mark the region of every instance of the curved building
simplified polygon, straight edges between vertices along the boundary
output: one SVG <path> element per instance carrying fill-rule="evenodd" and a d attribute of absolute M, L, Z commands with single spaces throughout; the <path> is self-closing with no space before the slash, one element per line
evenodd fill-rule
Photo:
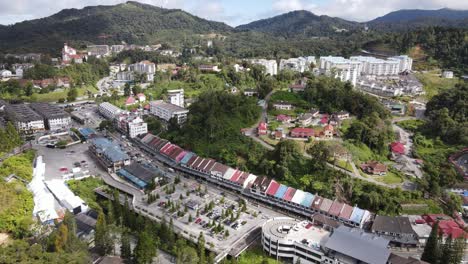
<path fill-rule="evenodd" d="M 330 232 L 313 225 L 307 221 L 302 221 L 287 217 L 279 217 L 268 220 L 262 227 L 262 244 L 264 251 L 268 253 L 269 255 L 278 259 L 285 260 L 294 263 L 300 258 L 300 263 L 306 264 L 313 263 L 321 263 L 324 255 L 322 248 L 329 238 Z"/>

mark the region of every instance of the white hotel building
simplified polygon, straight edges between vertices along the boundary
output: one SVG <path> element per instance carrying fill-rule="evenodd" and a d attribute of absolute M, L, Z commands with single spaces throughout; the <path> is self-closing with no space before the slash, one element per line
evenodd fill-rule
<path fill-rule="evenodd" d="M 278 65 L 276 61 L 276 60 L 257 59 L 253 59 L 249 61 L 253 64 L 265 66 L 265 74 L 268 74 L 272 76 L 277 75 L 278 71 Z"/>
<path fill-rule="evenodd" d="M 399 72 L 410 71 L 412 70 L 413 59 L 410 57 L 406 55 L 399 55 L 401 56 L 397 56 L 388 58 L 390 60 L 394 60 L 399 62 Z"/>
<path fill-rule="evenodd" d="M 148 133 L 147 123 L 143 121 L 142 117 L 136 116 L 131 116 L 127 114 L 123 114 L 119 116 L 118 116 L 115 121 L 118 129 L 129 137 L 134 138 L 139 135 Z"/>
<path fill-rule="evenodd" d="M 147 81 L 152 82 L 154 79 L 154 75 L 156 71 L 156 65 L 153 63 L 147 60 L 143 61 L 141 61 L 141 62 L 129 65 L 129 70 L 135 72 L 139 73 L 146 74 L 147 80 Z"/>
<path fill-rule="evenodd" d="M 184 107 L 185 102 L 184 101 L 184 90 L 182 89 L 177 89 L 175 90 L 168 90 L 168 100 L 171 104 L 176 105 L 182 107 Z"/>
<path fill-rule="evenodd" d="M 190 111 L 182 107 L 172 104 L 167 103 L 161 100 L 156 100 L 158 101 L 154 101 L 150 102 L 150 110 L 151 114 L 152 114 L 163 120 L 168 121 L 172 118 L 176 118 L 178 124 L 183 124 L 187 120 L 187 116 L 189 112 Z"/>
<path fill-rule="evenodd" d="M 101 115 L 108 119 L 113 119 L 115 118 L 122 113 L 122 109 L 121 109 L 116 106 L 112 104 L 107 102 L 103 102 L 98 106 L 98 110 Z"/>
<path fill-rule="evenodd" d="M 325 73 L 334 73 L 336 78 L 338 78 L 344 82 L 350 81 L 355 87 L 357 81 L 357 77 L 361 72 L 362 63 L 357 61 L 353 61 L 342 57 L 326 56 L 328 57 L 320 57 L 320 70 L 325 71 Z"/>
<path fill-rule="evenodd" d="M 386 60 L 378 59 L 374 57 L 360 56 L 349 57 L 351 61 L 356 61 L 361 63 L 361 75 L 387 76 L 396 75 L 399 73 L 400 62 L 396 60 Z"/>
<path fill-rule="evenodd" d="M 316 60 L 314 56 L 309 56 L 307 57 L 302 57 L 286 59 L 282 59 L 281 58 L 279 67 L 280 71 L 283 70 L 289 70 L 298 72 L 302 73 L 306 71 L 310 70 L 310 64 L 312 63 L 316 64 Z"/>

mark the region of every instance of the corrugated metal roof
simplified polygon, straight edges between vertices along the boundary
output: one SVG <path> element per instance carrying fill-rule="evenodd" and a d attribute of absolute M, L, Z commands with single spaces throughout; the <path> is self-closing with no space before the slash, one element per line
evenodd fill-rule
<path fill-rule="evenodd" d="M 296 192 L 292 199 L 292 203 L 293 202 L 297 204 L 300 204 L 302 201 L 304 197 L 304 192 L 301 190 L 296 190 Z"/>
<path fill-rule="evenodd" d="M 330 208 L 328 212 L 330 215 L 337 216 L 339 215 L 344 205 L 344 204 L 336 200 L 335 200 Z"/>
<path fill-rule="evenodd" d="M 291 187 L 290 186 L 283 197 L 283 199 L 287 201 L 291 201 L 294 195 L 295 195 L 296 189 Z"/>
<path fill-rule="evenodd" d="M 343 226 L 340 226 L 335 229 L 328 240 L 325 244 L 325 247 L 353 258 L 366 263 L 379 264 L 386 264 L 390 254 L 390 250 L 387 248 L 389 241 L 383 238 L 367 233 L 360 229 L 356 228 L 351 228 Z"/>
<path fill-rule="evenodd" d="M 117 162 L 129 159 L 129 157 L 126 153 L 121 150 L 120 146 L 110 141 L 106 138 L 95 138 L 91 140 L 91 142 L 96 148 L 96 150 L 104 155 L 112 162 Z"/>
<path fill-rule="evenodd" d="M 271 196 L 273 196 L 276 192 L 280 185 L 280 184 L 273 180 L 272 180 L 267 190 L 266 191 L 267 194 Z"/>
<path fill-rule="evenodd" d="M 312 204 L 311 207 L 312 208 L 316 210 L 320 210 L 321 205 L 323 201 L 323 198 L 317 195 L 316 195 L 315 199 L 314 199 Z"/>
<path fill-rule="evenodd" d="M 282 184 L 281 185 L 278 189 L 274 196 L 277 198 L 281 199 L 284 195 L 288 188 L 288 187 Z"/>
<path fill-rule="evenodd" d="M 343 207 L 341 212 L 339 216 L 340 218 L 344 219 L 349 220 L 353 211 L 353 207 L 347 204 L 344 204 L 344 207 Z"/>
<path fill-rule="evenodd" d="M 310 206 L 312 203 L 314 199 L 314 195 L 311 194 L 307 192 L 305 192 L 304 195 L 304 197 L 301 203 L 302 206 L 306 207 L 310 207 Z"/>
<path fill-rule="evenodd" d="M 351 215 L 350 220 L 355 223 L 359 224 L 361 221 L 364 215 L 365 211 L 357 207 L 355 207 Z"/>
<path fill-rule="evenodd" d="M 325 213 L 328 213 L 329 210 L 333 203 L 334 202 L 329 199 L 325 198 L 324 198 L 320 207 L 320 210 Z"/>

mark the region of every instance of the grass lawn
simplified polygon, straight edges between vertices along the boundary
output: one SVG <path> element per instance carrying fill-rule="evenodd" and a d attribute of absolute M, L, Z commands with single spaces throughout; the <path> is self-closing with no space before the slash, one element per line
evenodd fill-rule
<path fill-rule="evenodd" d="M 278 263 L 275 259 L 270 257 L 265 254 L 260 246 L 256 246 L 256 247 L 249 249 L 240 255 L 240 256 L 237 262 L 239 264 L 263 264 L 265 259 L 267 262 L 265 263 L 272 264 L 276 264 Z"/>
<path fill-rule="evenodd" d="M 381 161 L 385 161 L 389 160 L 386 157 L 375 154 L 372 150 L 365 145 L 363 144 L 355 144 L 351 142 L 347 141 L 344 141 L 343 145 L 352 155 L 354 162 L 357 164 L 371 160 Z"/>
<path fill-rule="evenodd" d="M 345 160 L 336 160 L 335 165 L 343 169 L 351 172 L 353 171 L 352 167 L 349 162 L 348 162 Z"/>
<path fill-rule="evenodd" d="M 386 175 L 382 176 L 372 176 L 375 180 L 388 184 L 401 184 L 403 181 L 402 177 L 399 175 L 391 171 L 388 171 Z"/>
<path fill-rule="evenodd" d="M 433 213 L 443 213 L 443 212 L 442 208 L 438 205 L 438 203 L 434 201 L 429 199 L 424 199 L 426 200 L 414 200 L 406 201 L 401 203 L 402 207 L 402 211 L 401 214 L 410 215 L 419 215 Z"/>
<path fill-rule="evenodd" d="M 417 73 L 415 74 L 416 76 L 421 82 L 423 84 L 424 90 L 426 93 L 425 98 L 429 99 L 436 95 L 440 92 L 447 89 L 452 88 L 459 82 L 458 78 L 449 79 L 443 78 L 440 77 L 440 71 L 436 70 L 438 71 L 432 71 L 425 73 Z"/>
<path fill-rule="evenodd" d="M 40 102 L 55 102 L 59 100 L 60 99 L 66 99 L 67 95 L 69 89 L 63 89 L 65 90 L 42 94 L 35 94 L 32 96 L 36 97 L 37 101 Z M 95 93 L 99 91 L 93 86 L 84 86 L 86 87 L 76 89 L 78 90 L 78 97 L 84 96 L 88 93 L 86 92 L 89 91 L 92 93 Z"/>
<path fill-rule="evenodd" d="M 273 146 L 278 144 L 279 142 L 280 141 L 271 138 L 271 137 L 267 135 L 263 135 L 259 137 L 268 144 L 270 145 L 274 145 Z"/>
<path fill-rule="evenodd" d="M 67 182 L 67 184 L 74 194 L 81 197 L 90 207 L 96 210 L 98 210 L 101 208 L 97 202 L 97 197 L 94 191 L 97 187 L 104 185 L 104 183 L 101 178 L 89 177 L 81 180 L 71 180 Z"/>

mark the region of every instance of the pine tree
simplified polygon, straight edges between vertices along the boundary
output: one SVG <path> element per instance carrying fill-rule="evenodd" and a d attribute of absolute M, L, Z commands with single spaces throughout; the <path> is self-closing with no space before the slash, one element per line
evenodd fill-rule
<path fill-rule="evenodd" d="M 139 264 L 142 264 L 151 263 L 153 258 L 157 255 L 156 246 L 150 235 L 145 231 L 144 231 L 139 234 L 138 242 L 134 250 L 134 254 L 135 262 Z"/>
<path fill-rule="evenodd" d="M 131 259 L 131 252 L 130 237 L 127 231 L 124 231 L 121 235 L 121 248 L 120 246 L 121 253 L 121 257 L 124 259 Z"/>
<path fill-rule="evenodd" d="M 206 259 L 205 258 L 205 240 L 204 236 L 202 232 L 200 232 L 198 239 L 197 244 L 199 259 L 199 264 L 205 264 Z"/>
<path fill-rule="evenodd" d="M 100 212 L 96 223 L 94 240 L 95 242 L 95 246 L 98 253 L 103 256 L 110 252 L 111 251 L 111 247 L 109 233 L 106 222 L 105 215 L 101 212 Z"/>
<path fill-rule="evenodd" d="M 129 82 L 128 84 L 127 82 L 124 86 L 124 96 L 128 96 L 126 97 L 130 96 L 131 90 Z"/>
<path fill-rule="evenodd" d="M 55 247 L 55 251 L 60 253 L 65 251 L 65 248 L 68 241 L 68 229 L 66 225 L 62 223 L 59 228 L 58 231 L 58 233 L 55 239 L 54 245 Z"/>
<path fill-rule="evenodd" d="M 452 262 L 453 252 L 453 242 L 452 237 L 450 234 L 449 236 L 445 241 L 445 242 L 442 247 L 441 253 L 439 261 L 439 264 L 450 264 L 454 262 Z"/>
<path fill-rule="evenodd" d="M 438 228 L 439 224 L 437 221 L 433 226 L 429 237 L 426 243 L 423 254 L 422 255 L 421 260 L 428 262 L 432 264 L 436 264 L 439 259 L 440 254 L 438 253 L 440 252 L 438 234 L 439 234 L 439 230 Z"/>
<path fill-rule="evenodd" d="M 463 236 L 467 233 L 465 233 L 458 237 L 453 244 L 452 259 L 453 262 L 451 263 L 461 263 L 463 259 L 464 255 L 465 245 L 465 236 Z"/>

